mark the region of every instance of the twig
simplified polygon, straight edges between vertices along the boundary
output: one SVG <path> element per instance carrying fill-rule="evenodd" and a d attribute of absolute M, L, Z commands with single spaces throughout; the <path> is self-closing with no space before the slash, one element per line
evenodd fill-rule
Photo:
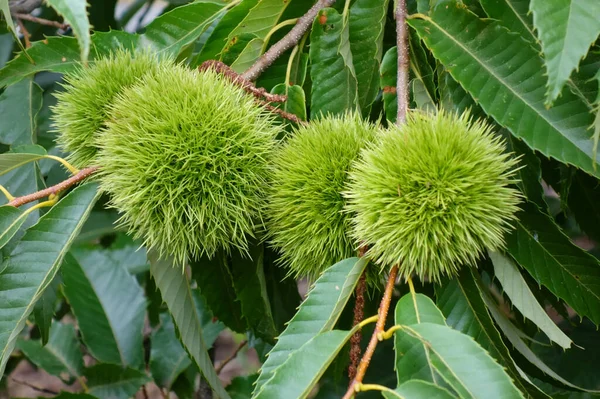
<path fill-rule="evenodd" d="M 356 388 L 361 384 L 377 345 L 379 341 L 378 334 L 384 332 L 392 295 L 398 271 L 398 266 L 396 265 L 391 270 L 388 279 L 383 297 L 378 310 L 378 319 L 374 331 L 367 348 L 359 364 L 355 378 L 351 382 L 349 387 L 343 399 L 351 399 L 356 392 Z"/>
<path fill-rule="evenodd" d="M 407 11 L 406 6 L 406 0 L 397 0 L 397 4 L 395 14 L 396 24 L 398 57 L 397 64 L 397 111 L 396 124 L 400 125 L 405 122 L 409 101 L 409 57 L 408 34 L 408 30 L 406 22 Z"/>
<path fill-rule="evenodd" d="M 20 380 L 17 379 L 11 376 L 11 380 L 18 384 L 29 387 L 35 391 L 47 394 L 53 395 L 55 396 L 59 394 L 59 392 L 58 392 L 44 388 L 33 385 L 28 382 Z"/>
<path fill-rule="evenodd" d="M 23 35 L 25 43 L 25 48 L 27 49 L 31 47 L 30 36 L 31 36 L 20 18 L 16 18 L 17 23 Z"/>
<path fill-rule="evenodd" d="M 67 24 L 41 18 L 39 18 L 29 14 L 19 13 L 15 13 L 14 16 L 21 20 L 25 20 L 36 23 L 41 25 L 50 26 L 54 27 L 58 29 L 66 29 L 69 25 Z"/>
<path fill-rule="evenodd" d="M 358 330 L 350 339 L 351 346 L 350 351 L 350 364 L 348 370 L 349 380 L 353 381 L 356 376 L 361 354 L 361 350 L 360 346 L 362 338 L 361 330 Z M 364 297 L 366 286 L 366 271 L 364 271 L 360 278 L 355 292 L 356 296 L 354 310 L 353 326 L 355 326 L 363 320 L 364 316 L 364 304 L 365 302 Z"/>
<path fill-rule="evenodd" d="M 247 70 L 240 76 L 249 81 L 256 80 L 261 73 L 266 69 L 284 52 L 297 44 L 308 30 L 312 24 L 319 11 L 323 8 L 328 7 L 334 4 L 336 0 L 319 0 L 306 14 L 299 18 L 295 26 L 279 41 L 272 46 Z"/>
<path fill-rule="evenodd" d="M 53 186 L 25 196 L 17 197 L 8 203 L 8 205 L 16 207 L 20 206 L 62 191 L 80 182 L 98 170 L 98 167 L 90 167 L 81 170 L 75 175 Z"/>
<path fill-rule="evenodd" d="M 222 62 L 214 60 L 208 60 L 201 64 L 198 69 L 201 71 L 209 69 L 212 69 L 216 72 L 221 74 L 229 79 L 230 81 L 239 86 L 249 93 L 254 95 L 258 99 L 264 99 L 270 102 L 282 102 L 286 101 L 287 97 L 283 95 L 271 94 L 267 92 L 264 88 L 257 88 L 249 81 L 245 79 L 239 74 L 234 71 L 227 65 Z"/>
<path fill-rule="evenodd" d="M 226 365 L 235 358 L 240 351 L 245 347 L 248 342 L 249 341 L 245 340 L 241 342 L 237 348 L 230 356 L 223 360 L 215 370 L 216 370 L 217 376 L 221 372 Z"/>
<path fill-rule="evenodd" d="M 279 115 L 284 118 L 289 120 L 295 123 L 300 125 L 304 125 L 308 123 L 300 119 L 294 114 L 287 112 L 268 103 L 260 100 L 260 104 L 270 111 Z"/>
<path fill-rule="evenodd" d="M 142 384 L 142 390 L 144 398 L 145 399 L 149 399 L 149 397 L 146 385 L 145 383 L 143 386 Z"/>

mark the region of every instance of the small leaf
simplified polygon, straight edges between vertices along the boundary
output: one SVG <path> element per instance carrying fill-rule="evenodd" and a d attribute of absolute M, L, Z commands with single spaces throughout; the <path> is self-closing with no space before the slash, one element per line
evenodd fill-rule
<path fill-rule="evenodd" d="M 382 392 L 383 397 L 387 399 L 452 399 L 457 398 L 445 389 L 425 381 L 417 380 L 409 380 L 401 385 L 393 391 L 391 390 Z"/>
<path fill-rule="evenodd" d="M 581 171 L 575 171 L 573 175 L 568 193 L 567 203 L 569 208 L 574 215 L 578 224 L 588 236 L 597 242 L 600 242 L 600 187 L 597 179 Z"/>
<path fill-rule="evenodd" d="M 240 73 L 244 72 L 247 69 L 254 64 L 261 54 L 264 43 L 262 39 L 254 38 L 249 42 L 236 59 L 231 65 L 231 67 L 235 72 Z"/>
<path fill-rule="evenodd" d="M 27 218 L 28 214 L 19 209 L 8 205 L 0 206 L 0 248 L 4 247 L 17 232 Z"/>
<path fill-rule="evenodd" d="M 154 381 L 161 387 L 169 390 L 175 380 L 187 367 L 191 365 L 191 361 L 187 353 L 177 338 L 175 328 L 169 314 L 161 314 L 160 318 L 161 322 L 160 326 L 152 335 L 151 339 L 150 368 Z"/>
<path fill-rule="evenodd" d="M 418 108 L 426 111 L 433 112 L 437 109 L 436 102 L 437 95 L 434 80 L 434 74 L 424 49 L 419 38 L 414 31 L 410 31 L 410 38 L 409 42 L 410 50 L 410 70 L 412 78 L 412 97 Z M 397 64 L 394 70 L 397 71 Z"/>
<path fill-rule="evenodd" d="M 78 41 L 80 49 L 82 63 L 86 64 L 88 59 L 90 44 L 90 24 L 88 18 L 86 9 L 87 5 L 87 0 L 45 0 L 48 5 L 54 8 L 59 15 L 63 16 L 64 20 L 71 28 Z"/>
<path fill-rule="evenodd" d="M 303 89 L 300 85 L 289 86 L 284 83 L 282 83 L 275 86 L 270 92 L 274 94 L 279 94 L 287 96 L 287 100 L 282 104 L 276 104 L 285 111 L 293 114 L 297 116 L 302 120 L 306 120 L 306 103 L 305 94 Z"/>
<path fill-rule="evenodd" d="M 317 280 L 305 301 L 301 304 L 297 313 L 290 321 L 286 329 L 278 338 L 276 343 L 262 366 L 260 375 L 256 382 L 255 394 L 259 392 L 262 387 L 272 376 L 275 369 L 286 361 L 290 355 L 316 335 L 333 329 L 367 264 L 366 259 L 350 258 L 337 263 L 326 270 Z M 310 323 L 305 322 L 310 319 Z"/>
<path fill-rule="evenodd" d="M 122 264 L 117 263 L 105 256 L 87 257 L 78 255 L 78 251 L 66 257 L 63 267 L 64 293 L 78 322 L 83 340 L 91 354 L 102 362 L 119 364 L 124 367 L 141 368 L 143 364 L 143 329 L 146 304 L 142 290 L 135 278 L 128 273 Z"/>
<path fill-rule="evenodd" d="M 596 324 L 600 324 L 600 266 L 596 259 L 575 245 L 565 236 L 548 216 L 544 214 L 535 206 L 529 203 L 525 203 L 520 207 L 524 210 L 519 213 L 516 228 L 507 238 L 507 250 L 516 261 L 529 272 L 536 281 L 545 286 L 557 296 L 561 298 L 579 314 L 588 317 Z"/>
<path fill-rule="evenodd" d="M 397 97 L 396 93 L 397 71 L 397 47 L 391 47 L 385 54 L 382 61 L 380 72 L 380 86 L 383 92 L 383 99 L 386 118 L 390 123 L 395 123 L 397 115 Z"/>
<path fill-rule="evenodd" d="M 544 198 L 544 190 L 542 184 L 542 179 L 541 164 L 539 159 L 534 152 L 522 141 L 511 135 L 510 134 L 507 143 L 508 149 L 514 152 L 515 157 L 519 157 L 519 164 L 520 168 L 515 172 L 518 179 L 517 185 L 521 190 L 528 200 L 534 203 L 541 209 L 546 209 L 547 205 Z"/>
<path fill-rule="evenodd" d="M 123 369 L 121 366 L 109 364 L 97 364 L 85 370 L 85 375 L 89 389 L 88 393 L 100 399 L 127 399 L 133 397 L 142 385 L 150 381 L 149 377 L 141 371 L 129 368 Z"/>
<path fill-rule="evenodd" d="M 202 335 L 207 348 L 210 349 L 222 331 L 226 329 L 224 323 L 214 317 L 199 289 L 192 289 L 192 295 L 202 330 Z"/>
<path fill-rule="evenodd" d="M 218 398 L 229 399 L 228 395 L 221 384 L 208 354 L 206 345 L 202 336 L 202 329 L 194 303 L 188 280 L 181 269 L 173 267 L 171 261 L 158 259 L 157 255 L 151 252 L 149 256 L 151 266 L 150 271 L 173 319 L 175 325 L 179 333 L 180 340 L 198 367 Z"/>
<path fill-rule="evenodd" d="M 31 78 L 10 86 L 0 95 L 0 137 L 0 142 L 9 145 L 15 145 L 30 144 L 36 142 L 37 128 L 37 116 L 42 106 L 42 90 Z"/>
<path fill-rule="evenodd" d="M 62 282 L 62 278 L 60 274 L 57 274 L 43 293 L 40 299 L 35 304 L 33 312 L 35 323 L 38 328 L 43 346 L 47 344 L 50 336 L 50 331 L 53 321 L 53 317 L 55 313 L 56 305 L 58 298 L 58 292 Z"/>
<path fill-rule="evenodd" d="M 45 158 L 46 152 L 44 148 L 40 146 L 33 145 L 29 145 L 27 148 L 28 152 L 9 152 L 0 154 L 0 175 L 6 174 L 12 170 L 31 162 L 39 160 Z"/>
<path fill-rule="evenodd" d="M 544 55 L 548 79 L 548 87 L 546 104 L 550 105 L 559 95 L 565 83 L 579 64 L 580 60 L 587 54 L 589 47 L 593 44 L 600 34 L 600 21 L 597 17 L 600 13 L 600 2 L 593 0 L 567 0 L 561 1 L 531 0 L 530 9 L 533 14 L 533 22 L 539 37 Z"/>
<path fill-rule="evenodd" d="M 535 43 L 537 39 L 533 30 L 533 21 L 529 11 L 529 0 L 480 0 L 481 5 L 488 16 L 493 19 L 498 20 L 511 31 L 518 33 L 526 40 Z"/>
<path fill-rule="evenodd" d="M 88 215 L 98 196 L 97 184 L 89 183 L 78 187 L 65 197 L 41 218 L 37 224 L 29 229 L 0 268 L 0 375 L 3 375 L 6 364 L 15 344 L 16 340 L 35 304 L 55 276 L 65 255 Z"/>
<path fill-rule="evenodd" d="M 17 348 L 23 352 L 28 359 L 41 369 L 66 381 L 70 380 L 66 376 L 78 377 L 82 375 L 84 366 L 83 355 L 80 349 L 80 344 L 77 338 L 74 326 L 70 324 L 66 324 L 56 321 L 52 325 L 48 343 L 43 347 L 40 340 L 22 340 L 17 342 Z"/>
<path fill-rule="evenodd" d="M 252 34 L 260 39 L 264 39 L 268 33 L 277 23 L 290 2 L 289 1 L 275 0 L 259 0 L 257 4 L 251 9 L 245 17 L 229 35 L 230 39 L 237 35 L 244 34 Z"/>
<path fill-rule="evenodd" d="M 470 337 L 443 325 L 427 323 L 403 327 L 403 331 L 416 338 L 428 346 L 431 351 L 431 363 L 435 369 L 454 390 L 463 398 L 499 398 L 503 397 L 512 398 L 523 398 L 522 394 L 513 384 L 509 376 L 505 373 L 504 369 L 491 358 L 487 352 Z"/>
<path fill-rule="evenodd" d="M 339 114 L 356 109 L 358 102 L 356 73 L 354 69 L 350 50 L 348 26 L 341 15 L 334 8 L 325 8 L 320 11 L 313 24 L 310 39 L 311 43 L 310 50 L 312 88 L 311 97 L 311 118 L 315 118 L 321 115 L 334 114 Z"/>
<path fill-rule="evenodd" d="M 530 320 L 552 340 L 565 349 L 570 347 L 572 342 L 553 322 L 534 296 L 520 272 L 511 260 L 499 253 L 488 251 L 489 255 L 494 267 L 495 276 L 501 284 L 504 291 L 510 299 L 512 304 L 520 311 L 522 315 Z"/>
<path fill-rule="evenodd" d="M 306 398 L 335 357 L 355 331 L 345 331 L 333 330 L 318 334 L 295 351 L 278 367 L 273 371 L 272 376 L 252 398 L 255 399 Z"/>

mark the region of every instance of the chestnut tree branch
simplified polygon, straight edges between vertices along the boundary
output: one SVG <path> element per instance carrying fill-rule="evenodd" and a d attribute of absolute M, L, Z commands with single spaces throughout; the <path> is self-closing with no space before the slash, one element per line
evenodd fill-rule
<path fill-rule="evenodd" d="M 335 3 L 335 0 L 319 0 L 306 14 L 299 18 L 295 26 L 279 41 L 272 46 L 247 70 L 240 76 L 249 81 L 256 80 L 261 73 L 266 69 L 284 52 L 299 43 L 304 34 L 308 31 L 318 13 L 322 8 L 329 7 Z"/>
<path fill-rule="evenodd" d="M 405 122 L 409 103 L 409 56 L 408 33 L 408 28 L 406 22 L 407 13 L 406 0 L 397 0 L 397 4 L 395 14 L 396 23 L 397 43 L 398 56 L 397 65 L 397 85 L 396 89 L 397 99 L 397 111 L 396 124 L 399 125 Z"/>
<path fill-rule="evenodd" d="M 55 21 L 45 19 L 36 17 L 32 15 L 28 14 L 19 13 L 15 13 L 14 16 L 19 19 L 21 20 L 25 20 L 36 23 L 42 25 L 50 26 L 54 27 L 58 29 L 65 29 L 69 26 L 66 24 Z"/>

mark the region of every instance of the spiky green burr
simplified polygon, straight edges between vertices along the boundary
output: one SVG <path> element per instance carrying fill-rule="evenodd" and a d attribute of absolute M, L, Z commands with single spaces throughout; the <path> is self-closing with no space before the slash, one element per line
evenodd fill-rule
<path fill-rule="evenodd" d="M 354 214 L 352 234 L 356 242 L 364 242 L 370 247 L 367 255 L 383 268 L 398 264 L 402 276 L 414 274 L 438 282 L 443 275 L 455 275 L 462 265 L 474 265 L 486 248 L 497 250 L 504 246 L 503 236 L 509 229 L 518 209 L 519 193 L 510 185 L 515 182 L 514 173 L 518 162 L 506 152 L 501 138 L 494 134 L 491 126 L 482 121 L 471 121 L 468 113 L 461 115 L 440 111 L 435 114 L 411 113 L 403 127 L 391 127 L 378 141 L 363 152 L 360 159 L 351 170 L 348 189 L 345 195 L 348 200 L 347 209 Z"/>

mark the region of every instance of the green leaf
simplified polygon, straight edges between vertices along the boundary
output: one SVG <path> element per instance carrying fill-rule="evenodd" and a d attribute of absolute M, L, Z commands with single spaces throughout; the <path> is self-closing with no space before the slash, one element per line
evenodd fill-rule
<path fill-rule="evenodd" d="M 480 0 L 482 6 L 487 15 L 491 18 L 499 21 L 511 31 L 518 33 L 526 40 L 534 43 L 537 39 L 532 28 L 533 23 L 531 15 L 529 13 L 529 0 Z"/>
<path fill-rule="evenodd" d="M 36 142 L 37 126 L 37 116 L 42 106 L 42 89 L 31 79 L 26 79 L 21 82 L 10 86 L 0 95 L 0 138 L 1 143 L 9 145 L 15 145 L 30 144 Z"/>
<path fill-rule="evenodd" d="M 230 395 L 232 399 L 251 399 L 254 381 L 255 381 L 258 375 L 256 374 L 249 375 L 251 376 L 236 377 L 232 380 L 231 384 L 227 386 L 227 390 Z"/>
<path fill-rule="evenodd" d="M 521 190 L 527 199 L 535 204 L 542 209 L 546 209 L 547 207 L 544 197 L 544 190 L 542 184 L 541 164 L 539 159 L 531 149 L 522 141 L 509 134 L 506 141 L 508 149 L 514 153 L 514 156 L 519 158 L 519 168 L 516 173 L 518 180 L 517 185 Z"/>
<path fill-rule="evenodd" d="M 311 104 L 311 118 L 315 118 L 321 115 L 334 114 L 339 114 L 356 109 L 358 102 L 356 75 L 352 61 L 352 55 L 350 50 L 348 26 L 341 15 L 334 8 L 325 8 L 320 11 L 313 24 L 310 39 L 310 53 L 311 67 L 310 74 L 312 81 Z"/>
<path fill-rule="evenodd" d="M 411 30 L 409 43 L 410 47 L 410 69 L 412 77 L 412 97 L 418 108 L 426 111 L 433 112 L 437 109 L 436 102 L 437 95 L 434 80 L 434 73 L 429 62 L 426 54 L 416 33 Z M 396 67 L 394 71 L 398 70 L 396 61 Z"/>
<path fill-rule="evenodd" d="M 383 92 L 383 99 L 386 118 L 390 123 L 395 123 L 397 115 L 397 97 L 396 93 L 397 75 L 397 47 L 394 46 L 386 52 L 383 58 L 380 70 L 380 87 Z"/>
<path fill-rule="evenodd" d="M 520 272 L 512 261 L 501 253 L 488 251 L 489 256 L 492 261 L 494 268 L 495 276 L 499 281 L 504 291 L 510 299 L 512 304 L 520 311 L 522 315 L 530 320 L 553 341 L 562 347 L 566 349 L 570 347 L 572 342 L 556 325 L 550 318 L 534 296 Z"/>
<path fill-rule="evenodd" d="M 100 399 L 127 399 L 133 397 L 142 385 L 150 381 L 149 377 L 141 371 L 129 368 L 123 369 L 121 366 L 109 364 L 97 364 L 85 370 L 85 375 L 89 389 L 88 393 Z"/>
<path fill-rule="evenodd" d="M 231 262 L 231 273 L 233 278 L 233 282 L 237 297 L 241 304 L 242 312 L 250 327 L 256 335 L 268 342 L 273 343 L 277 332 L 271 310 L 266 284 L 263 265 L 264 255 L 264 249 L 263 245 L 257 244 L 251 247 L 248 254 L 242 254 L 238 252 L 233 252 Z"/>
<path fill-rule="evenodd" d="M 73 324 L 65 324 L 55 321 L 52 325 L 48 343 L 43 347 L 41 340 L 19 340 L 16 347 L 23 352 L 27 358 L 37 366 L 47 372 L 60 378 L 65 381 L 69 381 L 69 376 L 74 377 L 78 377 L 82 375 L 84 366 L 83 357 Z"/>
<path fill-rule="evenodd" d="M 316 282 L 305 301 L 301 304 L 298 311 L 290 321 L 285 330 L 278 338 L 276 343 L 262 366 L 260 375 L 256 382 L 255 394 L 259 392 L 262 387 L 273 375 L 274 370 L 287 360 L 289 356 L 315 336 L 320 333 L 332 330 L 354 289 L 367 264 L 366 259 L 350 258 L 337 263 L 326 270 Z"/>
<path fill-rule="evenodd" d="M 88 19 L 86 10 L 87 4 L 87 0 L 45 0 L 46 4 L 54 8 L 59 15 L 63 16 L 65 23 L 69 24 L 78 41 L 80 49 L 80 56 L 82 63 L 86 64 L 88 59 L 91 39 L 90 36 L 90 24 Z"/>
<path fill-rule="evenodd" d="M 55 399 L 99 399 L 95 397 L 95 396 L 83 393 L 73 393 L 65 391 L 61 391 L 59 394 L 53 397 Z"/>
<path fill-rule="evenodd" d="M 0 248 L 4 247 L 17 232 L 23 224 L 27 218 L 28 214 L 13 206 L 6 205 L 0 207 Z"/>
<path fill-rule="evenodd" d="M 426 345 L 420 343 L 419 340 L 402 331 L 397 331 L 395 334 L 394 344 L 395 352 L 395 368 L 399 385 L 410 380 L 415 379 L 432 382 L 437 384 L 440 379 L 433 367 L 430 357 L 430 353 Z M 424 323 L 433 323 L 445 325 L 445 320 L 443 315 L 430 298 L 422 294 L 416 294 L 408 293 L 397 302 L 395 310 L 395 325 L 408 325 Z"/>
<path fill-rule="evenodd" d="M 252 34 L 261 39 L 265 39 L 268 33 L 277 23 L 290 2 L 281 0 L 259 0 L 258 4 L 251 9 L 245 17 L 229 35 L 229 39 L 241 34 Z"/>
<path fill-rule="evenodd" d="M 143 292 L 135 278 L 128 273 L 125 267 L 99 252 L 92 256 L 81 256 L 79 252 L 74 252 L 65 258 L 63 266 L 64 293 L 78 322 L 83 340 L 91 354 L 102 362 L 118 364 L 124 367 L 141 368 L 143 364 L 143 330 L 146 305 Z"/>
<path fill-rule="evenodd" d="M 244 332 L 247 328 L 247 321 L 243 318 L 241 304 L 238 300 L 234 289 L 233 280 L 229 267 L 226 254 L 219 252 L 211 259 L 204 257 L 199 260 L 191 261 L 192 275 L 208 305 L 216 317 L 220 319 L 228 327 L 237 332 Z"/>
<path fill-rule="evenodd" d="M 284 83 L 282 83 L 275 86 L 270 92 L 274 94 L 287 95 L 287 100 L 282 104 L 276 104 L 285 111 L 293 114 L 297 116 L 302 120 L 306 120 L 306 103 L 305 94 L 303 89 L 300 85 L 289 86 Z"/>
<path fill-rule="evenodd" d="M 474 118 L 487 118 L 487 116 L 479 106 L 475 102 L 469 93 L 466 92 L 456 80 L 455 81 L 446 69 L 440 64 L 438 67 L 438 76 L 439 88 L 442 106 L 446 109 L 454 111 L 458 113 L 462 113 L 468 110 Z"/>
<path fill-rule="evenodd" d="M 523 211 L 519 213 L 516 228 L 507 238 L 507 250 L 514 259 L 531 274 L 537 282 L 546 286 L 549 290 L 562 299 L 580 315 L 589 317 L 596 325 L 600 324 L 600 266 L 596 259 L 575 245 L 565 236 L 548 216 L 544 214 L 535 206 L 529 203 L 524 203 L 521 207 Z"/>
<path fill-rule="evenodd" d="M 597 242 L 600 242 L 600 189 L 598 180 L 580 171 L 575 171 L 572 177 L 567 200 L 568 207 L 574 215 L 578 224 L 588 236 Z"/>
<path fill-rule="evenodd" d="M 10 152 L 0 154 L 0 175 L 6 174 L 12 170 L 31 162 L 39 160 L 45 158 L 46 152 L 42 146 L 31 145 L 27 148 L 28 152 L 18 152 L 20 153 Z"/>
<path fill-rule="evenodd" d="M 191 365 L 191 361 L 187 353 L 177 338 L 175 328 L 169 314 L 160 314 L 161 326 L 153 333 L 151 339 L 150 368 L 153 378 L 157 385 L 169 390 L 177 377 L 186 369 Z"/>
<path fill-rule="evenodd" d="M 552 109 L 544 108 L 544 86 L 546 80 L 543 75 L 542 61 L 537 52 L 529 44 L 517 39 L 497 22 L 482 20 L 456 2 L 445 2 L 436 7 L 430 17 L 419 14 L 408 21 L 447 70 L 499 124 L 509 129 L 512 134 L 524 140 L 530 147 L 562 162 L 572 164 L 594 174 L 590 134 L 587 129 L 592 124 L 592 117 L 584 103 L 569 91 L 565 91 Z"/>
<path fill-rule="evenodd" d="M 196 311 L 188 279 L 181 268 L 174 268 L 171 261 L 158 259 L 157 255 L 151 252 L 149 256 L 151 266 L 150 271 L 173 319 L 175 325 L 179 333 L 180 340 L 194 361 L 213 390 L 217 398 L 230 399 L 228 395 L 221 384 L 208 354 L 206 345 L 202 336 L 201 324 Z"/>
<path fill-rule="evenodd" d="M 58 292 L 62 282 L 62 278 L 60 274 L 57 274 L 43 293 L 40 299 L 35 304 L 33 312 L 35 323 L 40 333 L 42 345 L 46 345 L 48 343 L 49 337 L 58 298 Z"/>
<path fill-rule="evenodd" d="M 8 29 L 12 32 L 14 37 L 16 38 L 17 36 L 15 27 L 10 11 L 9 4 L 9 0 L 0 0 L 0 10 L 4 16 Z"/>
<path fill-rule="evenodd" d="M 463 398 L 523 398 L 522 394 L 513 384 L 511 380 L 502 367 L 491 358 L 487 352 L 470 337 L 444 325 L 425 323 L 402 327 L 402 330 L 427 345 L 431 352 L 431 363 L 434 368 L 455 391 Z"/>
<path fill-rule="evenodd" d="M 262 51 L 263 44 L 264 44 L 263 40 L 258 38 L 254 38 L 249 42 L 236 59 L 231 65 L 231 67 L 235 72 L 240 73 L 244 72 L 247 69 L 254 64 L 259 57 Z"/>
<path fill-rule="evenodd" d="M 253 395 L 253 399 L 306 398 L 338 353 L 353 334 L 355 330 L 349 331 L 334 330 L 319 333 L 295 351 L 278 367 L 272 373 L 272 377 Z"/>
<path fill-rule="evenodd" d="M 593 0 L 567 0 L 559 1 L 531 0 L 530 9 L 533 14 L 533 22 L 538 34 L 545 57 L 545 62 L 548 78 L 548 87 L 546 104 L 551 104 L 559 96 L 565 83 L 579 64 L 580 60 L 587 54 L 589 47 L 593 44 L 600 34 L 600 19 L 596 17 L 600 14 L 600 2 Z"/>
<path fill-rule="evenodd" d="M 0 375 L 2 375 L 9 357 L 15 345 L 16 340 L 35 304 L 56 274 L 65 255 L 88 215 L 98 196 L 97 184 L 89 183 L 78 187 L 65 197 L 41 218 L 37 224 L 29 229 L 11 253 L 10 257 L 2 263 L 0 275 L 0 349 Z"/>
<path fill-rule="evenodd" d="M 356 0 L 349 9 L 349 37 L 353 63 L 356 75 L 358 98 L 358 103 L 363 113 L 367 113 L 379 90 L 379 70 L 382 57 L 382 49 L 384 29 L 389 0 Z"/>
<path fill-rule="evenodd" d="M 258 0 L 242 0 L 239 4 L 232 8 L 224 15 L 210 35 L 206 43 L 200 52 L 190 63 L 190 67 L 196 67 L 200 65 L 205 61 L 215 59 L 219 59 L 219 55 L 226 45 L 228 37 L 233 28 L 237 26 L 253 7 L 257 4 Z"/>
<path fill-rule="evenodd" d="M 227 328 L 224 323 L 216 319 L 208 306 L 205 299 L 199 290 L 196 288 L 192 290 L 192 296 L 194 300 L 195 308 L 199 318 L 202 331 L 202 335 L 208 351 L 211 348 L 221 332 Z"/>
<path fill-rule="evenodd" d="M 527 392 L 530 398 L 549 398 L 539 388 L 523 379 L 489 313 L 475 278 L 474 271 L 470 268 L 463 268 L 457 277 L 436 286 L 437 304 L 446 317 L 446 323 L 451 327 L 474 338 L 497 362 L 506 368 L 508 373 L 521 392 Z"/>
<path fill-rule="evenodd" d="M 401 385 L 393 391 L 391 389 L 382 392 L 383 397 L 387 399 L 396 399 L 394 398 L 403 399 L 450 399 L 457 398 L 445 389 L 425 381 L 417 380 L 409 380 Z"/>

